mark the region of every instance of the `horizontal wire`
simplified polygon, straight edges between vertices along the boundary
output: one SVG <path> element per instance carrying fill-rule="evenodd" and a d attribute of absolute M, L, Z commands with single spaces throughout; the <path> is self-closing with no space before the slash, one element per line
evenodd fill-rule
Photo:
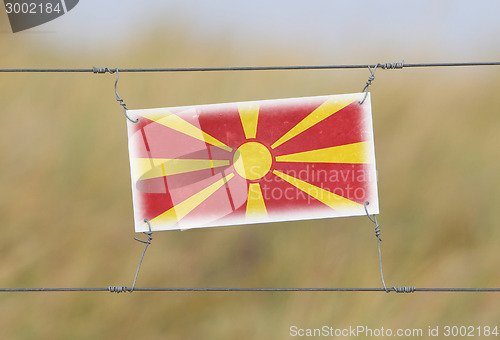
<path fill-rule="evenodd" d="M 385 288 L 136 288 L 132 291 L 153 292 L 386 292 Z M 115 287 L 109 287 L 105 288 L 0 288 L 0 292 L 132 292 L 126 287 L 121 287 L 124 289 L 118 290 L 114 290 Z M 390 290 L 389 292 L 403 293 L 424 292 L 500 292 L 500 288 L 414 288 L 413 286 L 411 291 L 402 291 Z"/>
<path fill-rule="evenodd" d="M 0 69 L 4 73 L 90 73 L 141 72 L 190 72 L 225 71 L 256 71 L 279 70 L 313 70 L 336 69 L 360 69 L 380 67 L 386 69 L 418 68 L 427 67 L 453 67 L 476 66 L 500 66 L 500 62 L 449 62 L 445 63 L 415 63 L 411 64 L 401 63 L 338 65 L 310 65 L 288 66 L 261 66 L 239 67 L 196 67 L 174 68 L 100 68 L 95 67 L 88 69 L 61 69 L 57 68 L 45 69 Z M 134 291 L 153 292 L 387 292 L 405 293 L 422 292 L 500 292 L 500 288 L 428 288 L 400 287 L 387 290 L 383 288 L 136 288 L 130 289 L 124 286 L 111 286 L 106 288 L 0 288 L 0 292 L 105 292 L 130 292 Z"/>
<path fill-rule="evenodd" d="M 85 68 L 81 69 L 61 68 L 48 68 L 4 69 L 0 69 L 0 72 L 20 73 L 24 72 L 27 73 L 31 72 L 36 73 L 52 72 L 65 73 L 113 73 L 117 70 L 120 72 L 188 72 L 225 71 L 257 71 L 280 70 L 313 70 L 336 69 L 358 69 L 373 68 L 378 65 L 383 69 L 406 68 L 437 67 L 450 67 L 473 66 L 500 66 L 500 62 L 448 62 L 444 63 L 389 63 L 341 65 L 309 65 L 287 66 L 247 66 L 225 67 L 191 67 L 169 68 Z M 400 67 L 389 66 L 399 64 Z"/>

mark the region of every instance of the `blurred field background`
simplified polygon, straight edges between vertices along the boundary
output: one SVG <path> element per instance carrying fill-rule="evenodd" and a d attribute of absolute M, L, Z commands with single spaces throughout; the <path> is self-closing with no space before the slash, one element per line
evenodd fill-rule
<path fill-rule="evenodd" d="M 131 285 L 143 246 L 134 239 L 125 118 L 113 95 L 114 75 L 74 74 L 5 74 L 0 74 L 0 229 L 0 287 L 106 287 L 110 285 Z M 499 155 L 500 99 L 498 92 L 499 67 L 378 70 L 372 88 L 372 97 L 381 215 L 384 272 L 387 286 L 446 287 L 500 287 L 498 208 L 500 204 L 500 159 Z M 151 293 L 116 294 L 104 293 L 0 293 L 0 339 L 288 339 L 290 326 L 313 328 L 327 325 L 341 328 L 360 325 L 376 328 L 424 328 L 439 325 L 498 325 L 500 295 L 493 293 L 418 293 L 402 295 L 379 293 Z M 139 275 L 137 287 L 380 287 L 377 247 L 372 223 L 365 217 L 335 219 L 155 233 Z M 187 28 L 181 23 L 158 24 L 132 44 L 115 45 L 106 51 L 52 49 L 37 43 L 38 34 L 11 37 L 5 17 L 0 16 L 0 24 L 5 33 L 0 34 L 0 67 L 151 67 L 360 63 L 399 61 L 405 57 L 381 50 L 348 59 L 327 60 L 327 56 L 294 47 L 275 49 L 270 45 L 251 55 L 234 47 L 224 36 L 201 43 L 195 39 L 197 28 Z M 142 74 L 120 73 L 119 93 L 131 109 L 360 92 L 369 74 L 367 70 L 345 71 L 327 71 Z M 406 62 L 445 61 L 422 49 L 420 59 Z M 498 48 L 492 47 L 480 61 L 499 60 Z"/>

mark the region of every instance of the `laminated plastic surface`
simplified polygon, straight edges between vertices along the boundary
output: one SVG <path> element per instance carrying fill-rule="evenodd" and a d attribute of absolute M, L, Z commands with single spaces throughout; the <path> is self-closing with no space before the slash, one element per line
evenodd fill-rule
<path fill-rule="evenodd" d="M 135 232 L 148 231 L 147 218 L 153 231 L 207 227 L 363 215 L 365 201 L 370 201 L 369 212 L 375 214 L 379 213 L 370 96 L 360 105 L 364 93 L 324 96 L 140 110 L 129 110 L 128 115 L 133 119 L 139 118 L 139 123 L 128 122 L 129 146 L 135 224 Z"/>

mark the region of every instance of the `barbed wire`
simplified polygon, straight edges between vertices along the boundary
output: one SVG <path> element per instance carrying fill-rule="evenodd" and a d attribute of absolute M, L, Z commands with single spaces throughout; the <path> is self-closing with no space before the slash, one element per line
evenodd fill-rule
<path fill-rule="evenodd" d="M 398 62 L 394 63 L 358 64 L 328 65 L 306 65 L 284 66 L 244 66 L 222 67 L 188 67 L 166 68 L 127 68 L 105 67 L 81 68 L 22 68 L 0 69 L 0 72 L 18 73 L 49 73 L 53 72 L 62 73 L 113 73 L 117 70 L 121 72 L 202 72 L 231 71 L 260 71 L 283 70 L 317 70 L 340 69 L 362 69 L 378 67 L 384 69 L 418 68 L 431 67 L 456 67 L 479 66 L 500 66 L 500 62 L 452 62 L 430 63 L 411 63 Z"/>
<path fill-rule="evenodd" d="M 151 233 L 148 234 L 148 241 L 140 241 L 146 244 L 131 288 L 124 286 L 109 286 L 105 288 L 0 288 L 0 293 L 33 292 L 110 292 L 115 293 L 130 292 L 249 292 L 379 292 L 412 293 L 419 292 L 423 293 L 442 292 L 462 293 L 471 292 L 500 292 L 500 288 L 419 288 L 413 287 L 386 287 L 383 277 L 381 260 L 379 230 L 377 220 L 372 220 L 376 225 L 379 250 L 380 268 L 383 288 L 251 288 L 177 288 L 173 287 L 163 288 L 141 288 L 135 287 L 138 273 L 147 248 L 151 240 Z M 361 64 L 341 65 L 308 65 L 286 66 L 247 66 L 225 67 L 190 67 L 168 68 L 112 68 L 106 67 L 80 68 L 24 68 L 0 69 L 0 73 L 90 73 L 99 74 L 125 72 L 206 72 L 229 71 L 261 71 L 284 70 L 322 70 L 345 69 L 369 69 L 374 79 L 374 70 L 378 68 L 385 69 L 440 67 L 500 66 L 500 62 L 456 62 L 434 63 L 404 63 L 404 61 L 393 63 Z M 370 78 L 363 91 L 371 84 Z M 117 100 L 121 100 L 116 92 Z M 116 89 L 117 78 L 115 85 L 115 93 Z"/>
<path fill-rule="evenodd" d="M 387 293 L 386 288 L 178 288 L 174 287 L 160 288 L 144 288 L 134 287 L 133 292 L 382 292 Z M 106 288 L 0 288 L 0 293 L 5 292 L 85 292 L 112 292 L 116 293 L 127 292 L 132 292 L 129 288 L 124 286 L 111 286 Z M 442 292 L 458 293 L 479 292 L 500 292 L 500 288 L 429 288 L 403 287 L 393 288 L 390 291 L 398 293 L 429 293 L 433 292 L 437 293 Z"/>

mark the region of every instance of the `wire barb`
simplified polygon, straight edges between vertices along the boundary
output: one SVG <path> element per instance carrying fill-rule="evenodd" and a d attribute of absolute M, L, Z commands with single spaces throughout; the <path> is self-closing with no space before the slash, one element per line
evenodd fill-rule
<path fill-rule="evenodd" d="M 198 288 L 180 287 L 144 287 L 142 288 L 137 288 L 133 291 L 144 292 L 241 292 L 309 292 L 388 292 L 382 288 L 336 288 L 332 287 L 324 288 L 305 288 L 303 287 L 295 288 L 233 288 L 229 287 L 225 288 L 207 288 L 196 287 Z M 45 293 L 50 292 L 114 292 L 118 293 L 125 292 L 130 292 L 130 288 L 123 286 L 110 286 L 106 288 L 14 288 L 0 288 L 0 293 L 30 293 L 41 292 Z M 397 293 L 412 293 L 416 292 L 423 293 L 442 293 L 446 292 L 451 293 L 500 293 L 500 288 L 426 288 L 404 287 L 392 287 L 391 290 Z"/>
<path fill-rule="evenodd" d="M 322 70 L 345 69 L 364 69 L 369 65 L 363 64 L 342 64 L 340 65 L 307 65 L 275 66 L 244 66 L 222 67 L 190 67 L 168 68 L 126 68 L 120 69 L 120 72 L 206 72 L 235 71 L 260 71 L 283 70 Z M 429 63 L 387 63 L 378 65 L 384 69 L 392 69 L 411 68 L 440 67 L 465 67 L 500 66 L 500 61 L 495 61 L 491 62 L 451 62 Z M 0 69 L 0 72 L 19 73 L 25 73 L 29 72 L 36 73 L 44 73 L 48 72 L 61 73 L 86 73 L 90 72 L 97 73 L 115 73 L 105 68 L 95 67 L 91 69 L 81 69 L 71 68 L 67 69 L 57 68 L 48 68 Z"/>
<path fill-rule="evenodd" d="M 119 293 L 131 291 L 125 286 L 109 286 L 108 289 L 109 292 L 114 293 Z"/>
<path fill-rule="evenodd" d="M 408 286 L 406 287 L 392 287 L 392 290 L 397 293 L 414 293 L 416 288 L 413 286 Z"/>
<path fill-rule="evenodd" d="M 93 73 L 95 74 L 99 73 L 100 74 L 110 73 L 111 74 L 116 73 L 114 72 L 118 69 L 111 69 L 107 67 L 95 67 L 95 65 L 92 69 Z"/>
<path fill-rule="evenodd" d="M 379 64 L 379 67 L 385 70 L 386 69 L 401 69 L 405 66 L 404 64 L 404 60 L 401 62 L 389 63 Z"/>

